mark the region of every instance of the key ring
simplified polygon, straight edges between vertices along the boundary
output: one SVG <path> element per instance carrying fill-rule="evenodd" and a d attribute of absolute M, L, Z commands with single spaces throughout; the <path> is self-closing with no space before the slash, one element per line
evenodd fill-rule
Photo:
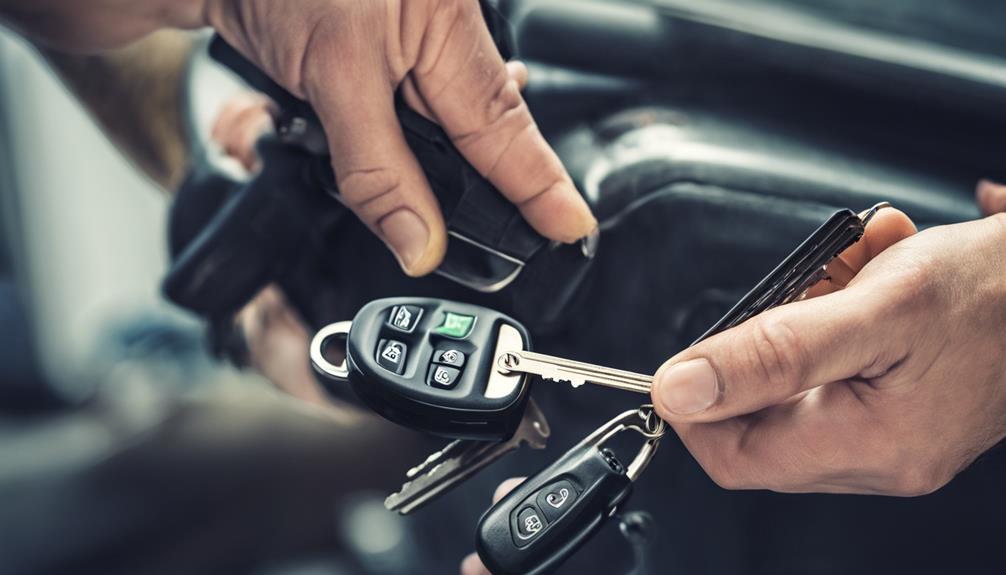
<path fill-rule="evenodd" d="M 311 341 L 309 350 L 311 363 L 315 370 L 323 376 L 341 382 L 349 381 L 349 370 L 346 358 L 338 365 L 329 362 L 325 357 L 324 350 L 328 342 L 338 336 L 348 336 L 352 324 L 351 320 L 331 324 L 319 330 Z"/>
<path fill-rule="evenodd" d="M 638 417 L 643 420 L 643 426 L 630 426 L 649 440 L 657 440 L 661 439 L 667 430 L 666 422 L 658 416 L 652 404 L 643 404 L 637 411 Z"/>

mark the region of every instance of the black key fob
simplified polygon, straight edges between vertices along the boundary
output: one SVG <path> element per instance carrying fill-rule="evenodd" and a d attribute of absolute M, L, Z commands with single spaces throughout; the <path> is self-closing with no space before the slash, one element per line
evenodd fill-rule
<path fill-rule="evenodd" d="M 494 358 L 505 350 L 530 350 L 530 335 L 519 322 L 503 314 L 480 306 L 429 298 L 390 298 L 372 302 L 360 310 L 352 322 L 334 324 L 316 334 L 311 347 L 312 362 L 323 383 L 330 385 L 348 381 L 355 392 L 371 409 L 390 420 L 416 430 L 452 438 L 500 441 L 511 437 L 523 418 L 529 387 L 529 376 L 522 374 L 503 375 L 494 368 Z M 325 347 L 340 336 L 346 339 L 346 357 L 343 365 L 336 365 L 325 358 Z"/>
<path fill-rule="evenodd" d="M 484 564 L 496 575 L 540 575 L 554 570 L 597 532 L 631 494 L 633 484 L 653 456 L 666 427 L 648 407 L 623 413 L 597 430 L 553 463 L 524 482 L 485 513 L 479 522 L 476 532 L 476 548 Z M 629 430 L 639 432 L 646 440 L 633 461 L 627 467 L 605 445 L 613 436 Z"/>

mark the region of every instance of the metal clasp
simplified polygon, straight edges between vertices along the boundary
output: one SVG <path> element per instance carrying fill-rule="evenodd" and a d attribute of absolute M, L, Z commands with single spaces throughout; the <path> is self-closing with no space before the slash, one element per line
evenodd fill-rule
<path fill-rule="evenodd" d="M 655 454 L 660 441 L 667 431 L 667 425 L 655 412 L 652 405 L 647 404 L 636 409 L 627 411 L 617 416 L 597 429 L 578 444 L 574 449 L 580 449 L 599 446 L 605 443 L 617 434 L 630 430 L 639 433 L 647 440 L 627 468 L 627 475 L 632 482 L 636 481 L 646 468 Z"/>

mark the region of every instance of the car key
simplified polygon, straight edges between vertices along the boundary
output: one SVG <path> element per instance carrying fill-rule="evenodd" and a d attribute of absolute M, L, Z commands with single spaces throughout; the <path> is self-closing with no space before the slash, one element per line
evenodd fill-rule
<path fill-rule="evenodd" d="M 404 515 L 415 511 L 509 453 L 524 445 L 537 449 L 544 449 L 550 433 L 550 429 L 543 413 L 534 401 L 530 400 L 516 432 L 507 440 L 498 442 L 470 440 L 456 440 L 427 458 L 424 462 L 408 471 L 406 482 L 399 491 L 387 497 L 384 504 L 387 509 Z"/>
<path fill-rule="evenodd" d="M 528 398 L 528 376 L 521 373 L 504 374 L 495 369 L 495 358 L 508 352 L 529 349 L 530 338 L 526 329 L 516 320 L 488 308 L 438 299 L 418 298 L 392 298 L 374 301 L 363 307 L 351 322 L 341 322 L 322 329 L 312 340 L 310 353 L 313 366 L 325 384 L 349 382 L 355 392 L 371 409 L 388 419 L 416 430 L 457 439 L 500 441 L 510 438 L 521 424 Z M 334 365 L 325 358 L 324 351 L 330 341 L 345 336 L 346 359 L 342 365 Z"/>
<path fill-rule="evenodd" d="M 382 299 L 365 307 L 352 322 L 340 322 L 320 330 L 311 344 L 312 363 L 325 381 L 351 381 L 358 394 L 379 414 L 416 429 L 454 437 L 478 438 L 453 442 L 410 471 L 401 491 L 386 498 L 386 508 L 405 514 L 417 509 L 524 443 L 543 449 L 549 431 L 543 415 L 532 401 L 522 414 L 519 396 L 526 397 L 529 374 L 580 385 L 590 382 L 648 394 L 651 377 L 530 352 L 529 337 L 515 320 L 484 308 L 432 299 Z M 781 301 L 791 301 L 819 280 L 823 266 L 857 240 L 878 206 L 861 218 L 847 210 L 836 214 L 716 325 L 722 331 Z M 480 390 L 484 397 L 501 395 L 489 389 L 507 390 L 516 401 L 506 403 L 505 412 L 478 414 L 478 410 L 466 410 L 467 421 L 451 420 L 457 411 L 438 412 L 445 407 L 439 403 L 416 403 L 414 396 L 395 397 L 404 391 L 422 389 L 415 365 L 424 363 L 434 357 L 425 383 L 431 387 L 437 386 L 435 365 L 456 364 L 477 365 L 485 386 L 476 382 L 467 391 L 478 405 Z M 469 343 L 496 340 L 494 354 L 478 353 L 478 360 L 465 356 L 462 349 L 437 349 L 433 355 L 428 349 L 453 330 L 453 336 L 466 335 Z M 328 362 L 323 354 L 327 341 L 339 335 L 347 335 L 347 361 L 337 366 Z M 507 422 L 490 434 L 473 434 L 479 416 Z M 364 352 L 362 367 L 352 359 L 353 350 L 377 349 L 377 370 Z M 472 327 L 484 318 L 499 326 L 499 331 L 483 330 L 479 339 Z M 420 359 L 409 365 L 409 345 L 418 346 Z M 409 342 L 403 342 L 399 332 L 409 333 Z M 459 394 L 444 397 L 458 403 Z M 516 420 L 515 433 L 506 431 Z M 698 341 L 718 332 L 716 327 Z M 380 339 L 393 326 L 389 339 Z M 508 378 L 505 386 L 497 376 Z M 353 330 L 354 325 L 370 327 Z"/>
<path fill-rule="evenodd" d="M 826 265 L 860 239 L 865 232 L 865 228 L 879 210 L 890 206 L 882 202 L 859 216 L 850 210 L 841 210 L 832 216 L 753 289 L 747 294 L 721 319 L 692 345 L 737 325 L 771 308 L 798 300 L 814 285 L 826 276 Z M 524 350 L 501 351 L 496 361 L 498 371 L 505 375 L 521 374 L 534 375 L 550 381 L 569 381 L 574 388 L 589 383 L 638 393 L 649 394 L 653 376 L 615 369 Z"/>
<path fill-rule="evenodd" d="M 648 405 L 621 414 L 599 428 L 556 461 L 517 487 L 486 512 L 480 520 L 476 532 L 476 549 L 485 566 L 495 575 L 540 574 L 554 570 L 593 535 L 631 494 L 633 483 L 646 468 L 666 430 L 666 425 Z M 631 430 L 640 433 L 646 441 L 629 466 L 624 466 L 613 452 L 603 447 L 613 436 Z"/>
<path fill-rule="evenodd" d="M 476 532 L 476 548 L 484 564 L 496 575 L 524 573 L 541 575 L 556 568 L 600 529 L 604 522 L 629 495 L 629 488 L 653 455 L 665 428 L 660 420 L 660 433 L 653 434 L 623 478 L 616 465 L 609 470 L 597 464 L 590 466 L 579 462 L 607 458 L 595 448 L 613 434 L 612 426 L 633 412 L 628 412 L 598 430 L 556 462 L 527 481 L 483 514 Z M 867 223 L 883 205 L 879 205 L 860 217 L 848 211 L 836 213 L 697 342 L 738 324 L 771 307 L 796 300 L 825 275 L 824 266 L 862 236 Z M 497 367 L 503 373 L 529 373 L 548 379 L 569 381 L 575 386 L 590 382 L 647 394 L 650 386 L 649 376 L 523 351 L 508 351 L 497 357 Z M 655 416 L 651 406 L 644 406 L 636 416 Z M 638 430 L 645 434 L 656 429 L 645 427 Z M 595 452 L 583 449 L 593 441 Z"/>

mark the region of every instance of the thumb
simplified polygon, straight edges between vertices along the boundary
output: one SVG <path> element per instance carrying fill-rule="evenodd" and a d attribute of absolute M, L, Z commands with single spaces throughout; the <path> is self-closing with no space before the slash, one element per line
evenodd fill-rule
<path fill-rule="evenodd" d="M 829 383 L 856 377 L 876 361 L 882 345 L 872 335 L 882 331 L 868 329 L 871 318 L 860 294 L 846 290 L 829 295 L 794 303 L 769 311 L 686 350 L 663 365 L 655 375 L 652 397 L 657 413 L 666 420 L 676 422 L 711 422 L 751 413 L 782 402 L 803 391 Z"/>
<path fill-rule="evenodd" d="M 592 233 L 598 224 L 587 203 L 577 190 L 559 157 L 544 138 L 520 92 L 521 84 L 526 78 L 526 71 L 518 66 L 508 69 L 495 46 L 476 3 L 470 1 L 450 27 L 451 33 L 440 36 L 431 33 L 430 38 L 440 38 L 438 49 L 429 51 L 436 59 L 421 58 L 413 72 L 418 90 L 461 154 L 509 200 L 517 206 L 528 223 L 541 234 L 553 240 L 572 243 Z"/>
<path fill-rule="evenodd" d="M 337 58 L 330 58 L 316 75 L 327 80 L 307 83 L 308 97 L 318 112 L 328 136 L 332 160 L 341 199 L 394 253 L 404 271 L 413 276 L 421 276 L 433 271 L 441 261 L 446 250 L 446 231 L 441 209 L 415 157 L 408 146 L 395 112 L 393 89 L 382 75 L 360 72 L 350 81 L 340 75 Z M 367 70 L 381 69 L 375 65 L 363 67 Z"/>

